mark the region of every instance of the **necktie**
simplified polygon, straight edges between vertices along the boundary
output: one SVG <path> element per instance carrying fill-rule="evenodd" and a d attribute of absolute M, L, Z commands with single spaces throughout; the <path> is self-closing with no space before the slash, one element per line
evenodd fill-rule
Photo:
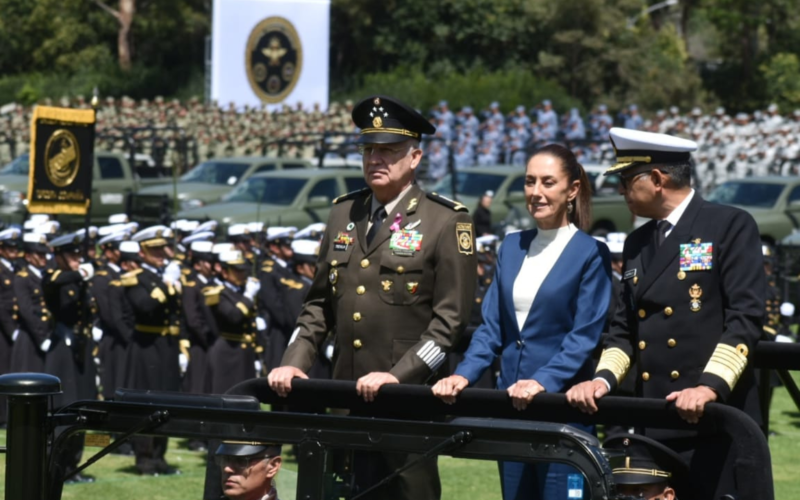
<path fill-rule="evenodd" d="M 672 226 L 667 220 L 659 220 L 657 223 L 657 246 L 661 246 L 666 238 L 668 232 Z"/>
<path fill-rule="evenodd" d="M 380 229 L 387 214 L 384 207 L 382 206 L 375 210 L 372 220 L 372 226 L 369 231 L 367 235 L 367 245 L 369 246 Z"/>

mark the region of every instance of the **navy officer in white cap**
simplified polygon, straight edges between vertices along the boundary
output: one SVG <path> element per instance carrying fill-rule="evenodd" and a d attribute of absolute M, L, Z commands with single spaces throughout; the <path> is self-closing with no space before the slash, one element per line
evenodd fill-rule
<path fill-rule="evenodd" d="M 620 175 L 620 190 L 633 214 L 653 219 L 629 235 L 623 249 L 622 295 L 603 347 L 595 379 L 570 388 L 566 398 L 576 407 L 590 413 L 597 410 L 596 400 L 617 388 L 625 376 L 636 377 L 636 396 L 666 399 L 675 404 L 681 417 L 694 424 L 702 417 L 706 403 L 719 402 L 739 408 L 760 422 L 759 401 L 751 362 L 753 350 L 761 334 L 766 282 L 761 262 L 761 245 L 758 227 L 750 214 L 737 208 L 707 202 L 690 186 L 694 142 L 662 134 L 614 128 L 610 133 L 618 161 L 607 173 Z M 728 437 L 695 432 L 642 428 L 638 431 L 672 448 L 689 462 L 693 494 L 703 499 L 736 493 L 734 470 Z M 631 362 L 636 361 L 636 373 L 628 373 Z"/>

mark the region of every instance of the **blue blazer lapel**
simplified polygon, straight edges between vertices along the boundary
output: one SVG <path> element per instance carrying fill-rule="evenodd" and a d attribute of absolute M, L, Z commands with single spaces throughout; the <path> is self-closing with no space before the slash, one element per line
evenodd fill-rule
<path fill-rule="evenodd" d="M 556 280 L 563 283 L 570 280 L 575 274 L 576 269 L 580 269 L 580 267 L 576 267 L 575 263 L 581 262 L 581 255 L 582 245 L 580 241 L 583 235 L 578 231 L 570 240 L 543 281 L 532 304 L 525 322 L 523 326 L 523 331 L 530 329 L 542 310 L 546 314 L 553 314 L 552 306 L 558 303 L 548 300 L 557 296 L 550 292 L 555 288 L 554 284 Z"/>
<path fill-rule="evenodd" d="M 511 331 L 519 335 L 519 327 L 516 319 L 516 315 L 513 297 L 513 292 L 514 284 L 532 242 L 539 230 L 534 229 L 527 231 L 520 232 L 520 238 L 516 247 L 509 250 L 505 257 L 502 279 L 502 299 L 505 309 L 505 317 L 509 319 Z"/>

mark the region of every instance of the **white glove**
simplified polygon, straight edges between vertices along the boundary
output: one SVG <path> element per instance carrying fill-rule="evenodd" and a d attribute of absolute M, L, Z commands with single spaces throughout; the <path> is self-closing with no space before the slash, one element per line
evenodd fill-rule
<path fill-rule="evenodd" d="M 83 263 L 79 265 L 79 271 L 85 281 L 89 281 L 94 275 L 94 266 L 90 263 Z"/>
<path fill-rule="evenodd" d="M 188 363 L 189 361 L 186 355 L 180 352 L 179 357 L 179 364 L 181 373 L 185 373 L 188 367 Z"/>
<path fill-rule="evenodd" d="M 784 335 L 778 334 L 776 337 L 775 341 L 781 343 L 794 343 L 794 341 L 789 337 Z"/>
<path fill-rule="evenodd" d="M 40 349 L 41 351 L 46 353 L 48 351 L 51 344 L 51 340 L 50 339 L 46 339 L 45 342 L 44 340 L 40 346 Z"/>
<path fill-rule="evenodd" d="M 255 364 L 254 362 L 256 374 L 258 377 L 261 373 L 262 368 L 262 364 L 260 360 L 255 360 Z"/>
<path fill-rule="evenodd" d="M 12 342 L 15 342 L 17 339 L 19 335 L 19 331 L 17 328 L 12 334 Z"/>
<path fill-rule="evenodd" d="M 258 316 L 257 318 L 256 316 L 256 326 L 258 331 L 263 331 L 267 329 L 267 323 L 262 317 Z"/>
<path fill-rule="evenodd" d="M 176 262 L 171 262 L 165 269 L 162 276 L 162 282 L 169 284 L 174 284 L 180 281 L 181 274 L 181 270 L 180 265 Z"/>
<path fill-rule="evenodd" d="M 335 344 L 331 343 L 325 348 L 324 354 L 325 358 L 331 361 L 333 360 L 334 350 L 334 345 Z"/>
<path fill-rule="evenodd" d="M 255 296 L 259 291 L 261 286 L 260 282 L 257 278 L 249 277 L 247 282 L 245 288 L 244 296 L 251 300 L 254 300 Z"/>
<path fill-rule="evenodd" d="M 103 336 L 103 330 L 100 329 L 96 327 L 92 327 L 92 337 L 95 342 L 100 342 Z"/>

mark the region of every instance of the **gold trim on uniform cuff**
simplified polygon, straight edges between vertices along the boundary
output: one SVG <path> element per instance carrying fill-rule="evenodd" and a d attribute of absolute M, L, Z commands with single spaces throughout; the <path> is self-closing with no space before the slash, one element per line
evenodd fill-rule
<path fill-rule="evenodd" d="M 366 128 L 361 130 L 361 134 L 384 133 L 389 133 L 402 135 L 414 138 L 420 138 L 420 134 L 411 131 L 406 129 L 390 128 Z"/>
<path fill-rule="evenodd" d="M 733 389 L 744 370 L 747 364 L 747 357 L 748 349 L 743 343 L 735 347 L 720 343 L 716 348 L 703 372 L 710 373 L 723 379 L 727 384 L 730 390 L 734 390 Z"/>
<path fill-rule="evenodd" d="M 625 352 L 618 348 L 611 348 L 603 351 L 595 373 L 598 373 L 603 370 L 610 370 L 614 375 L 618 384 L 620 383 L 627 373 L 630 366 L 630 358 Z"/>

